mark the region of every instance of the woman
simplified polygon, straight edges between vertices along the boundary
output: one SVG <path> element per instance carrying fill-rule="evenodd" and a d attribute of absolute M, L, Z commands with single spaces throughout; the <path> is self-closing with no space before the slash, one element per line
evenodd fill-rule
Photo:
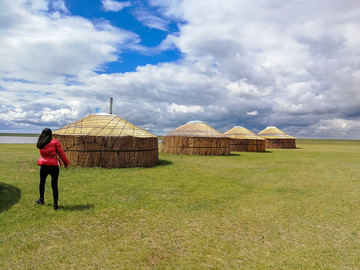
<path fill-rule="evenodd" d="M 67 170 L 69 167 L 69 162 L 58 140 L 52 139 L 52 132 L 50 128 L 45 128 L 42 132 L 38 139 L 37 147 L 40 151 L 41 156 L 38 161 L 38 165 L 41 166 L 40 171 L 40 186 L 39 184 L 40 198 L 35 202 L 38 204 L 44 204 L 44 195 L 46 179 L 49 174 L 51 175 L 51 184 L 53 192 L 54 206 L 53 204 L 54 210 L 58 210 L 58 185 L 59 167 L 61 164 L 57 156 L 59 156 L 63 162 Z"/>

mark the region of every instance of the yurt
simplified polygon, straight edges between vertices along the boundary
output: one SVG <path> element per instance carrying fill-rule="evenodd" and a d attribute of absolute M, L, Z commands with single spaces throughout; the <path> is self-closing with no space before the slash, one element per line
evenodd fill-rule
<path fill-rule="evenodd" d="M 296 145 L 295 138 L 287 134 L 276 127 L 272 126 L 270 126 L 258 133 L 259 136 L 265 139 L 265 148 L 273 148 L 288 149 L 292 149 L 296 148 Z"/>
<path fill-rule="evenodd" d="M 85 167 L 121 168 L 126 167 L 144 167 L 151 166 L 158 163 L 159 159 L 158 154 L 158 137 L 132 124 L 118 116 L 112 114 L 100 113 L 89 115 L 81 119 L 53 132 L 53 138 L 59 140 L 69 160 L 71 165 Z"/>
<path fill-rule="evenodd" d="M 215 129 L 200 121 L 190 121 L 184 125 L 177 128 L 162 137 L 161 151 L 165 153 L 177 154 L 194 155 L 230 155 L 230 151 L 229 138 Z"/>
<path fill-rule="evenodd" d="M 265 139 L 262 138 L 257 135 L 244 127 L 240 126 L 234 126 L 233 128 L 223 134 L 230 138 L 230 151 L 243 152 L 265 152 Z"/>

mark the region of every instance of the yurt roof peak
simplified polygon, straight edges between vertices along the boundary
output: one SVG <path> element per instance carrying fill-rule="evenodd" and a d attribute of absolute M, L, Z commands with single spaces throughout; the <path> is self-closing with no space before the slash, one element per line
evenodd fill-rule
<path fill-rule="evenodd" d="M 293 139 L 295 138 L 287 134 L 283 131 L 274 126 L 268 126 L 267 128 L 262 131 L 258 133 L 258 135 L 264 138 L 286 138 Z"/>
<path fill-rule="evenodd" d="M 213 128 L 201 121 L 191 121 L 177 128 L 165 135 L 166 136 L 175 136 L 194 137 L 226 137 L 224 134 Z"/>
<path fill-rule="evenodd" d="M 234 126 L 233 128 L 223 134 L 231 138 L 238 139 L 251 139 L 264 140 L 264 139 L 252 132 L 244 127 L 240 126 Z"/>
<path fill-rule="evenodd" d="M 113 114 L 105 113 L 95 113 L 91 115 L 93 115 L 107 116 L 109 116 L 113 115 L 114 116 Z"/>
<path fill-rule="evenodd" d="M 82 135 L 89 136 L 130 136 L 143 138 L 156 137 L 156 136 L 148 132 L 143 129 L 136 126 L 120 117 L 113 114 L 101 113 L 96 113 L 87 116 L 64 127 L 54 131 L 54 134 L 61 135 L 67 135 L 78 136 Z"/>
<path fill-rule="evenodd" d="M 200 124 L 205 122 L 198 120 L 191 120 L 193 121 L 189 121 L 188 124 Z"/>

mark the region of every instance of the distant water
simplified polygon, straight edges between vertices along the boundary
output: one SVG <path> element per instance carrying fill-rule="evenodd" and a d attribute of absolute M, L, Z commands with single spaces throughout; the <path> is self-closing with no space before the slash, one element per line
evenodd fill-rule
<path fill-rule="evenodd" d="M 0 144 L 36 144 L 38 139 L 38 137 L 30 137 L 12 136 L 0 136 Z"/>

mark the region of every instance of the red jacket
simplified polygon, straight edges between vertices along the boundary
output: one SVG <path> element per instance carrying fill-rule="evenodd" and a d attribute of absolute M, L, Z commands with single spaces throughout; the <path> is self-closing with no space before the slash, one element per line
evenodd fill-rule
<path fill-rule="evenodd" d="M 59 156 L 66 166 L 68 166 L 69 162 L 58 140 L 53 139 L 42 149 L 40 149 L 40 152 L 41 156 L 38 160 L 38 165 L 55 166 L 60 166 L 61 164 L 57 156 Z"/>

